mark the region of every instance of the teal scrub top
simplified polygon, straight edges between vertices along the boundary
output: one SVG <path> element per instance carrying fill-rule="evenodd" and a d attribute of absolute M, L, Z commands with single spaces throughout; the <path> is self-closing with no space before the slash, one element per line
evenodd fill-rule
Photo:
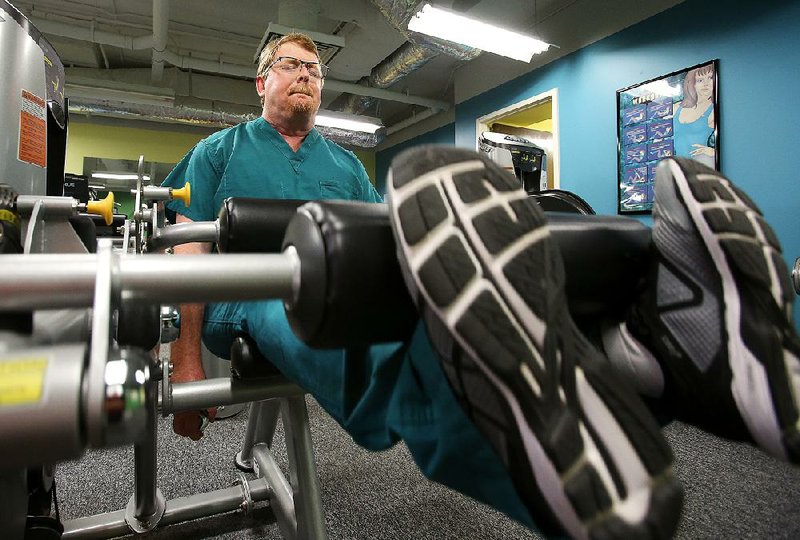
<path fill-rule="evenodd" d="M 362 164 L 353 153 L 322 137 L 316 129 L 312 129 L 295 153 L 283 138 L 262 116 L 255 120 L 240 124 L 216 133 L 201 141 L 188 153 L 166 178 L 162 185 L 179 189 L 188 181 L 191 186 L 191 199 L 189 209 L 180 201 L 175 200 L 168 203 L 168 207 L 194 221 L 214 221 L 225 198 L 236 196 L 261 198 L 314 200 L 325 199 L 340 199 L 382 202 L 382 198 L 373 187 Z"/>
<path fill-rule="evenodd" d="M 311 129 L 296 153 L 266 119 L 260 118 L 218 132 L 199 142 L 181 161 L 166 178 L 162 185 L 177 188 L 183 187 L 188 180 L 191 186 L 191 200 L 188 208 L 179 199 L 168 202 L 167 207 L 195 221 L 214 221 L 224 200 L 229 197 L 312 200 L 329 199 L 358 200 L 368 202 L 383 202 L 370 182 L 364 167 L 353 153 L 322 137 L 317 130 Z M 237 334 L 248 331 L 243 327 L 245 318 L 244 305 L 240 301 L 206 304 L 203 328 L 204 343 L 213 354 L 228 359 L 231 342 Z"/>

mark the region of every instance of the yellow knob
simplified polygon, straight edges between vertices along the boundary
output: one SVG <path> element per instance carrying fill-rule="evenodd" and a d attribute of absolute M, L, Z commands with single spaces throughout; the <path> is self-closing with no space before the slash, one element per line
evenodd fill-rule
<path fill-rule="evenodd" d="M 188 208 L 190 206 L 191 194 L 191 190 L 189 182 L 186 182 L 184 187 L 180 189 L 171 189 L 171 196 L 173 200 L 176 199 L 183 201 L 184 205 Z"/>
<path fill-rule="evenodd" d="M 113 192 L 109 192 L 106 198 L 100 201 L 89 201 L 87 204 L 87 213 L 103 216 L 106 226 L 111 225 L 113 218 L 113 213 L 114 197 Z"/>

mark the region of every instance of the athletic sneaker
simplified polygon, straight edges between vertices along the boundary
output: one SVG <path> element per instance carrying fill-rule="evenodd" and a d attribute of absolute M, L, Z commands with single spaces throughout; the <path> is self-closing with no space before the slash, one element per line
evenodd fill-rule
<path fill-rule="evenodd" d="M 669 538 L 675 530 L 683 494 L 671 471 L 672 454 L 653 418 L 635 393 L 625 388 L 604 356 L 579 332 L 568 313 L 564 290 L 563 262 L 540 209 L 512 175 L 476 153 L 450 147 L 424 146 L 405 151 L 394 159 L 387 188 L 390 214 L 405 279 L 423 315 L 431 341 L 441 357 L 443 369 L 466 414 L 490 442 L 506 466 L 520 496 L 538 525 L 547 533 L 564 532 L 575 538 Z"/>
<path fill-rule="evenodd" d="M 798 431 L 798 400 L 800 396 L 800 343 L 793 327 L 791 312 L 794 293 L 777 238 L 753 202 L 720 173 L 689 159 L 675 158 L 662 161 L 657 169 L 653 240 L 655 254 L 648 282 L 650 286 L 626 323 L 631 335 L 648 349 L 664 369 L 664 397 L 681 417 L 720 435 L 754 441 L 770 454 L 785 460 L 800 462 L 800 435 Z"/>

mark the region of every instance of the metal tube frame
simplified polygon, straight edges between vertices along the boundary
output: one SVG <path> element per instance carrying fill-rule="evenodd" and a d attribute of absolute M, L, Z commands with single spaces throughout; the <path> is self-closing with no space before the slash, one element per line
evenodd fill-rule
<path fill-rule="evenodd" d="M 166 508 L 159 525 L 169 525 L 244 508 L 254 502 L 266 501 L 270 496 L 271 490 L 263 479 L 258 478 L 247 482 L 247 487 L 236 486 L 174 499 L 166 502 Z M 117 511 L 80 518 L 64 522 L 63 540 L 79 538 L 84 539 L 103 539 L 130 534 L 129 524 L 126 520 L 125 509 Z M 245 495 L 249 492 L 249 498 Z"/>
<path fill-rule="evenodd" d="M 293 396 L 283 400 L 282 417 L 285 432 L 291 483 L 293 491 L 293 498 L 298 537 L 304 539 L 319 539 L 326 538 L 326 533 L 319 486 L 306 404 L 304 396 Z"/>
<path fill-rule="evenodd" d="M 154 227 L 154 233 L 148 240 L 147 246 L 150 251 L 163 249 L 182 244 L 194 242 L 218 242 L 219 236 L 219 220 L 211 222 L 179 223 L 165 227 Z"/>

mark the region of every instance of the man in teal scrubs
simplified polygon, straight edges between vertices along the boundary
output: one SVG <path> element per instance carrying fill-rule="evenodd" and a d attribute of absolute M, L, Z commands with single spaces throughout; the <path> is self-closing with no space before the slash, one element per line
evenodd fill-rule
<path fill-rule="evenodd" d="M 658 538 L 671 536 L 680 515 L 681 491 L 672 473 L 672 455 L 655 421 L 628 382 L 618 377 L 609 362 L 577 330 L 566 309 L 561 261 L 541 211 L 503 170 L 461 149 L 421 150 L 393 167 L 390 207 L 404 270 L 419 291 L 425 317 L 407 343 L 379 344 L 365 350 L 310 350 L 292 334 L 280 300 L 181 306 L 181 338 L 171 346 L 174 383 L 204 379 L 200 350 L 201 336 L 214 353 L 225 358 L 235 333 L 250 333 L 263 354 L 290 379 L 309 392 L 361 446 L 380 451 L 403 439 L 424 475 L 494 507 L 528 526 L 578 537 L 611 538 Z M 191 181 L 193 192 L 191 208 L 172 200 L 179 222 L 214 220 L 224 198 L 237 196 L 300 199 L 348 199 L 381 202 L 355 155 L 322 138 L 313 127 L 326 71 L 311 40 L 295 33 L 270 43 L 261 54 L 255 86 L 263 104 L 263 117 L 222 131 L 198 143 L 163 183 L 174 188 Z M 177 434 L 200 439 L 200 411 L 176 413 L 172 426 Z M 176 246 L 176 253 L 209 253 L 208 244 Z M 665 174 L 662 184 L 668 188 L 679 175 Z M 786 329 L 786 319 L 768 321 Z M 662 210 L 673 213 L 678 204 Z"/>
<path fill-rule="evenodd" d="M 212 353 L 227 359 L 232 338 L 241 331 L 248 332 L 257 342 L 261 351 L 286 375 L 308 391 L 363 446 L 376 450 L 387 448 L 404 439 L 421 468 L 430 477 L 492 505 L 531 527 L 532 520 L 517 496 L 506 471 L 483 438 L 460 410 L 437 363 L 428 361 L 434 355 L 421 327 L 411 344 L 388 344 L 372 347 L 368 353 L 310 350 L 292 334 L 280 300 L 272 301 L 181 305 L 181 337 L 171 346 L 172 382 L 187 382 L 206 378 L 201 361 L 201 337 Z M 313 127 L 327 68 L 319 64 L 315 44 L 303 35 L 293 34 L 269 44 L 262 53 L 255 86 L 265 110 L 261 118 L 220 131 L 197 144 L 173 170 L 162 185 L 178 187 L 189 181 L 193 188 L 190 208 L 175 200 L 167 205 L 177 212 L 177 223 L 214 220 L 225 198 L 237 196 L 296 199 L 349 199 L 382 203 L 356 155 L 323 138 Z M 176 433 L 196 440 L 202 437 L 198 411 L 175 413 L 172 426 Z M 361 373 L 366 369 L 374 374 L 356 402 L 343 394 L 351 369 Z M 210 253 L 210 245 L 198 243 L 176 246 L 176 254 Z M 417 367 L 410 357 L 426 359 Z M 206 413 L 213 420 L 213 408 Z M 413 356 L 408 349 L 420 352 Z"/>

